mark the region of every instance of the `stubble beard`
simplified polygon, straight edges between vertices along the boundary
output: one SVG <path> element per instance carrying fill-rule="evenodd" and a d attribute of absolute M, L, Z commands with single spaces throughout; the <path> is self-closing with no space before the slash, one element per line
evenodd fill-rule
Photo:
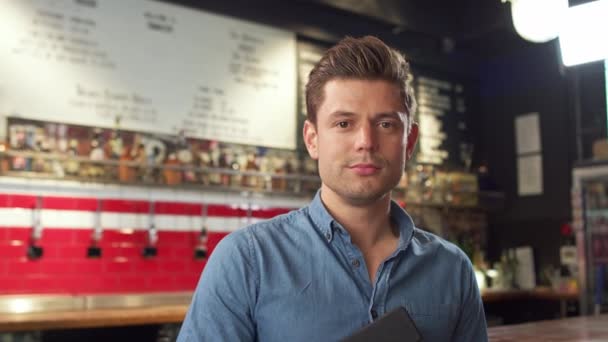
<path fill-rule="evenodd" d="M 390 177 L 389 175 L 381 174 L 370 176 L 363 176 L 361 177 L 354 175 L 354 177 L 348 177 L 346 168 L 342 168 L 340 173 L 332 173 L 322 178 L 324 185 L 341 198 L 352 205 L 361 206 L 375 203 L 386 196 L 390 196 L 391 191 L 396 187 L 400 180 L 400 176 L 393 179 L 382 180 L 383 177 Z M 390 165 L 384 165 L 388 167 Z"/>

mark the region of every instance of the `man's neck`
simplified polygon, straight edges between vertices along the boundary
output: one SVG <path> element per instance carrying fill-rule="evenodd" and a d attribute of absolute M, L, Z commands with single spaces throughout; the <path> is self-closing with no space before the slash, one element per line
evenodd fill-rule
<path fill-rule="evenodd" d="M 391 204 L 390 193 L 372 203 L 362 204 L 356 204 L 347 202 L 330 189 L 323 187 L 321 193 L 321 198 L 325 206 L 334 219 L 340 223 L 350 234 L 352 242 L 365 252 L 366 250 L 373 249 L 376 245 L 395 238 L 399 233 L 395 234 L 391 224 L 390 216 L 390 206 Z"/>

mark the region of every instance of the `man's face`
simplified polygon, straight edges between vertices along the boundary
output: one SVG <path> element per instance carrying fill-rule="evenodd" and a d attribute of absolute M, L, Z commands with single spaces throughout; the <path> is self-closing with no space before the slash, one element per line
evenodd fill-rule
<path fill-rule="evenodd" d="M 417 126 L 413 125 L 409 135 L 407 133 L 408 119 L 405 106 L 400 95 L 399 87 L 387 81 L 350 79 L 337 79 L 327 82 L 324 88 L 324 100 L 317 112 L 317 121 L 316 126 L 307 121 L 304 127 L 304 138 L 310 157 L 318 160 L 320 176 L 323 182 L 322 191 L 331 191 L 349 203 L 362 205 L 372 203 L 385 196 L 399 183 L 406 161 L 411 156 L 417 137 Z"/>

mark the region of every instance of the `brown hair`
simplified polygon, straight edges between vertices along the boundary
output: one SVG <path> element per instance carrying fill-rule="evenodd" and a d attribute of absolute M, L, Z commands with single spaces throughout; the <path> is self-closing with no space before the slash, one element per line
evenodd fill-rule
<path fill-rule="evenodd" d="M 316 124 L 318 110 L 324 99 L 324 86 L 330 80 L 338 78 L 349 78 L 373 80 L 385 80 L 391 82 L 400 87 L 400 92 L 406 108 L 408 117 L 408 132 L 411 121 L 411 117 L 415 111 L 416 105 L 413 89 L 410 84 L 412 78 L 409 64 L 403 55 L 398 51 L 388 46 L 378 38 L 371 36 L 366 36 L 361 38 L 346 37 L 334 46 L 327 50 L 321 59 L 310 72 L 306 90 L 307 119 L 312 123 Z"/>

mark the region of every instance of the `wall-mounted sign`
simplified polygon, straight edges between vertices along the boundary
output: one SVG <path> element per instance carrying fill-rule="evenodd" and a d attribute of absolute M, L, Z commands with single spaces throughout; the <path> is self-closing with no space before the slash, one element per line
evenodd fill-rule
<path fill-rule="evenodd" d="M 543 166 L 540 123 L 539 113 L 531 113 L 517 116 L 514 121 L 515 131 L 515 138 L 517 158 L 517 167 L 518 193 L 520 196 L 543 195 Z"/>
<path fill-rule="evenodd" d="M 517 166 L 518 194 L 519 196 L 542 195 L 543 193 L 543 176 L 542 155 L 539 153 L 534 153 L 536 154 L 517 156 Z"/>
<path fill-rule="evenodd" d="M 420 126 L 420 135 L 418 145 L 419 149 L 415 158 L 418 163 L 446 166 L 450 165 L 466 169 L 470 167 L 473 150 L 473 144 L 468 142 L 471 138 L 468 134 L 468 128 L 466 114 L 467 110 L 463 84 L 442 78 L 428 76 L 423 73 L 416 73 L 414 82 L 416 97 L 418 102 L 417 119 Z M 418 71 L 414 66 L 414 72 Z"/>
<path fill-rule="evenodd" d="M 11 0 L 0 3 L 0 114 L 92 126 L 114 127 L 117 116 L 123 129 L 172 134 L 182 131 L 193 137 L 262 146 L 293 149 L 296 145 L 296 39 L 293 33 L 273 28 L 154 1 L 142 0 L 118 1 L 102 0 Z"/>
<path fill-rule="evenodd" d="M 516 154 L 521 154 L 534 153 L 542 151 L 542 148 L 540 134 L 540 119 L 538 113 L 528 113 L 530 114 L 520 115 L 515 118 L 515 122 Z"/>

